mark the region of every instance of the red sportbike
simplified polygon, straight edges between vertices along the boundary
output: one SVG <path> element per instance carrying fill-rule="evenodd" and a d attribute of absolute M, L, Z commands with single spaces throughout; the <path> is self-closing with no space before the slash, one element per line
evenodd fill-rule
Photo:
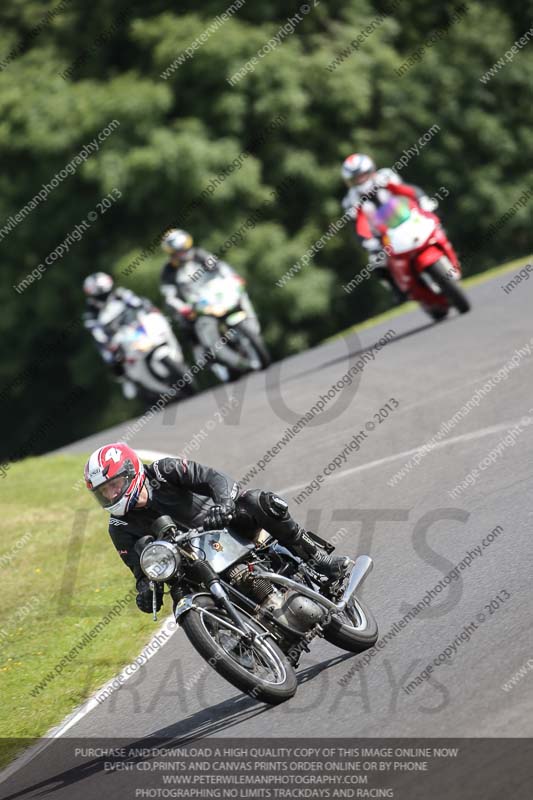
<path fill-rule="evenodd" d="M 442 227 L 439 218 L 433 213 L 425 212 L 412 200 L 402 196 L 393 196 L 375 211 L 372 221 L 374 229 L 379 232 L 387 258 L 387 266 L 397 286 L 413 300 L 418 301 L 429 315 L 436 320 L 444 318 L 452 306 L 462 314 L 470 310 L 470 302 L 459 285 L 461 270 L 457 256 Z"/>

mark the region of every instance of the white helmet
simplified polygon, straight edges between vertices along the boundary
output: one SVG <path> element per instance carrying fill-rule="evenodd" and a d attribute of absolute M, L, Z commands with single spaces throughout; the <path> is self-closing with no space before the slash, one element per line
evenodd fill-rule
<path fill-rule="evenodd" d="M 366 183 L 371 176 L 376 172 L 376 165 L 372 158 L 364 154 L 353 153 L 344 160 L 341 170 L 342 177 L 348 187 L 360 186 Z"/>
<path fill-rule="evenodd" d="M 166 232 L 162 240 L 161 245 L 162 249 L 167 253 L 173 255 L 183 255 L 192 248 L 193 244 L 192 236 L 186 231 L 179 229 L 171 229 Z"/>
<path fill-rule="evenodd" d="M 113 289 L 114 282 L 111 276 L 106 273 L 98 272 L 90 275 L 84 280 L 83 289 L 87 296 L 94 300 L 106 300 Z"/>

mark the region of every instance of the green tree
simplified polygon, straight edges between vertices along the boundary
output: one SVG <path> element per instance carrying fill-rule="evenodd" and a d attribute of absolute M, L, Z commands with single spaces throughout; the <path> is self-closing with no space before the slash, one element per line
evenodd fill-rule
<path fill-rule="evenodd" d="M 450 25 L 459 3 L 393 3 L 388 0 L 323 0 L 301 15 L 299 3 L 245 3 L 221 22 L 228 3 L 183 1 L 177 14 L 164 2 L 127 4 L 101 0 L 89 6 L 79 0 L 56 2 L 9 0 L 1 9 L 0 60 L 0 147 L 4 156 L 0 184 L 0 247 L 2 252 L 0 396 L 5 429 L 2 436 L 3 458 L 44 451 L 135 413 L 139 408 L 123 402 L 81 325 L 83 277 L 96 269 L 112 272 L 116 280 L 159 302 L 158 275 L 164 258 L 151 244 L 165 228 L 177 224 L 191 230 L 197 242 L 220 254 L 245 274 L 269 344 L 276 358 L 295 352 L 388 306 L 389 296 L 371 279 L 348 296 L 341 288 L 365 263 L 348 224 L 281 288 L 277 283 L 341 214 L 340 162 L 351 151 L 371 152 L 381 166 L 390 166 L 434 124 L 440 130 L 402 170 L 403 177 L 432 193 L 444 185 L 449 192 L 440 211 L 470 274 L 531 249 L 531 206 L 525 202 L 492 237 L 487 233 L 531 186 L 533 54 L 525 46 L 486 83 L 480 79 L 531 25 L 527 3 L 469 2 L 463 19 Z M 8 222 L 114 119 L 118 124 L 94 153 L 15 226 Z M 114 188 L 122 196 L 22 293 L 13 288 L 41 264 Z M 397 70 L 421 47 L 424 54 L 401 78 Z M 241 80 L 229 81 L 254 56 L 258 62 Z M 278 45 L 261 59 L 256 55 L 274 36 Z M 77 386 L 83 389 L 67 410 L 62 405 Z M 206 40 L 188 58 L 187 49 L 202 35 Z M 148 249 L 148 255 L 126 276 L 127 267 Z M 438 30 L 446 32 L 429 46 L 425 42 Z M 350 44 L 371 27 L 356 50 Z M 334 69 L 331 62 L 349 52 Z M 285 34 L 289 17 L 295 30 Z"/>

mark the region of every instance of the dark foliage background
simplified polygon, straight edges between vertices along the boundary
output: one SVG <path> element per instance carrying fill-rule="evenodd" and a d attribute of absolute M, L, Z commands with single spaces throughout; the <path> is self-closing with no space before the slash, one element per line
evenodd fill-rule
<path fill-rule="evenodd" d="M 281 44 L 233 87 L 226 81 L 300 8 L 301 3 L 249 0 L 166 80 L 160 76 L 229 3 L 184 0 L 178 4 L 154 2 L 6 0 L 0 9 L 0 150 L 0 228 L 114 119 L 121 123 L 100 148 L 11 231 L 1 236 L 0 386 L 3 458 L 46 450 L 127 417 L 138 409 L 122 400 L 83 329 L 76 323 L 82 312 L 81 280 L 92 270 L 108 270 L 121 283 L 159 302 L 157 279 L 163 256 L 156 249 L 126 278 L 120 273 L 166 228 L 181 220 L 203 246 L 215 251 L 261 207 L 262 217 L 224 257 L 246 276 L 270 346 L 276 358 L 300 350 L 388 306 L 390 297 L 371 279 L 349 296 L 341 288 L 365 263 L 347 226 L 281 290 L 275 282 L 341 214 L 339 164 L 352 151 L 371 152 L 381 166 L 390 166 L 435 123 L 441 129 L 401 174 L 432 193 L 444 185 L 449 192 L 440 209 L 452 239 L 464 257 L 468 275 L 531 250 L 531 205 L 522 207 L 492 238 L 486 233 L 533 183 L 533 55 L 528 44 L 485 85 L 479 78 L 532 26 L 532 3 L 497 0 L 466 3 L 467 13 L 400 79 L 395 71 L 436 30 L 447 25 L 459 3 L 418 0 L 396 3 L 361 0 L 320 0 Z M 19 295 L 12 287 L 33 270 L 114 186 L 123 196 L 42 277 Z M 358 49 L 331 71 L 325 69 L 379 13 L 389 14 Z M 210 194 L 191 208 L 212 180 L 246 150 L 251 154 Z M 281 116 L 284 122 L 264 135 L 271 121 Z M 269 192 L 284 185 L 275 203 Z"/>

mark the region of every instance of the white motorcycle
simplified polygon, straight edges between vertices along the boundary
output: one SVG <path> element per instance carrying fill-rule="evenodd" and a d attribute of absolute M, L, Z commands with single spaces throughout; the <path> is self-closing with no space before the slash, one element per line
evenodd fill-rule
<path fill-rule="evenodd" d="M 177 398 L 193 394 L 196 390 L 192 376 L 188 371 L 184 361 L 182 350 L 168 321 L 158 309 L 125 309 L 121 301 L 111 301 L 101 313 L 99 321 L 103 326 L 117 328 L 110 342 L 110 349 L 115 352 L 124 370 L 123 393 L 126 398 L 131 399 L 139 394 L 149 402 L 174 389 Z"/>
<path fill-rule="evenodd" d="M 196 316 L 195 331 L 202 327 L 202 319 L 215 319 L 217 323 L 219 340 L 238 353 L 241 359 L 248 363 L 249 371 L 265 369 L 270 363 L 270 356 L 262 338 L 258 321 L 242 280 L 238 275 L 230 276 L 206 275 L 203 280 L 198 282 L 189 292 L 188 301 L 193 308 Z M 221 363 L 216 361 L 217 347 L 212 348 L 215 361 L 210 368 L 220 381 L 226 382 L 242 374 Z M 206 352 L 199 342 L 194 348 L 195 359 Z"/>

